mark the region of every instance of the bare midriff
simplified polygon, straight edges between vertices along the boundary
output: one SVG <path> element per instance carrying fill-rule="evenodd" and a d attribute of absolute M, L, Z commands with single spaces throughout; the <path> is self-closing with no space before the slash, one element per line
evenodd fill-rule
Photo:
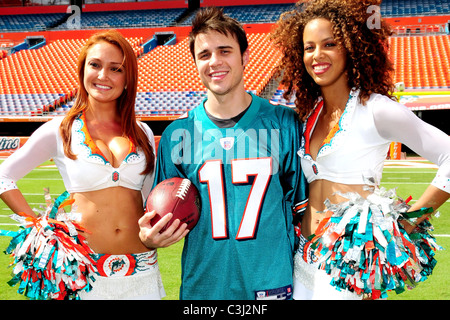
<path fill-rule="evenodd" d="M 358 193 L 363 197 L 367 197 L 371 192 L 366 189 L 364 185 L 354 185 L 342 184 L 325 180 L 317 180 L 310 183 L 309 188 L 309 202 L 305 213 L 302 219 L 301 230 L 303 236 L 307 238 L 312 234 L 314 234 L 320 222 L 323 218 L 326 212 L 325 200 L 327 199 L 334 204 L 349 200 L 338 193 L 346 194 L 344 193 L 354 192 Z"/>
<path fill-rule="evenodd" d="M 86 192 L 74 193 L 71 198 L 75 199 L 76 211 L 81 213 L 81 225 L 89 231 L 83 234 L 86 238 L 89 246 L 97 253 L 110 254 L 121 254 L 140 253 L 148 250 L 139 239 L 139 231 L 138 220 L 144 213 L 142 196 L 140 191 L 130 189 L 121 187 L 113 187 L 101 190 Z"/>

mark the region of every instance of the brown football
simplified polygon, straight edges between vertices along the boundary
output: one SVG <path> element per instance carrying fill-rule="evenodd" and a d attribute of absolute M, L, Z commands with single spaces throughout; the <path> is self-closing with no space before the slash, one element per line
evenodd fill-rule
<path fill-rule="evenodd" d="M 160 219 L 168 213 L 173 213 L 173 217 L 163 228 L 160 232 L 164 232 L 172 223 L 174 220 L 179 219 L 183 223 L 187 223 L 187 229 L 192 230 L 197 223 L 198 222 L 201 208 L 201 202 L 198 190 L 190 180 L 178 177 L 174 177 L 165 180 L 156 185 L 147 198 L 146 207 L 146 211 L 149 212 L 155 210 L 156 214 L 150 222 L 152 226 L 157 223 Z"/>

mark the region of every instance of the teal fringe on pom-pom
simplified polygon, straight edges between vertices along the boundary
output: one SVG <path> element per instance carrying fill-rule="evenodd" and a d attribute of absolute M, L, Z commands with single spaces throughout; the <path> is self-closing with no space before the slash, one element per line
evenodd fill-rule
<path fill-rule="evenodd" d="M 371 294 L 372 298 L 386 298 L 389 291 L 400 293 L 415 286 L 426 279 L 432 272 L 436 264 L 435 251 L 442 249 L 429 232 L 433 230 L 431 223 L 427 219 L 417 225 L 411 235 L 406 232 L 401 222 L 402 220 L 414 223 L 417 218 L 432 212 L 431 208 L 424 208 L 415 212 L 405 212 L 410 207 L 397 197 L 394 190 L 377 189 L 374 194 L 365 199 L 356 193 L 340 194 L 350 200 L 333 206 L 328 203 L 328 215 L 324 220 L 316 234 L 312 236 L 311 247 L 314 251 L 315 256 L 319 258 L 319 267 L 332 277 L 331 284 L 339 290 L 347 290 L 361 294 Z"/>
<path fill-rule="evenodd" d="M 91 291 L 89 279 L 93 273 L 96 273 L 95 262 L 92 257 L 93 253 L 86 243 L 84 238 L 78 231 L 86 231 L 75 221 L 70 218 L 73 213 L 68 214 L 62 209 L 69 195 L 66 191 L 56 199 L 53 204 L 49 203 L 45 211 L 38 217 L 32 217 L 25 214 L 14 214 L 10 217 L 21 224 L 19 231 L 0 231 L 0 235 L 13 237 L 4 253 L 10 254 L 14 257 L 13 268 L 13 278 L 7 283 L 12 286 L 18 286 L 18 293 L 22 294 L 33 300 L 64 299 L 79 299 L 79 291 Z"/>

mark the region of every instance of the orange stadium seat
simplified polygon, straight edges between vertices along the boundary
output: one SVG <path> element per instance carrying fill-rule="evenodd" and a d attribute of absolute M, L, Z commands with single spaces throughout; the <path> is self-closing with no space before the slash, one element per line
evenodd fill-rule
<path fill-rule="evenodd" d="M 68 93 L 77 87 L 76 62 L 81 47 L 86 41 L 85 39 L 67 40 L 57 40 L 37 50 L 22 50 L 0 61 L 0 70 L 6 70 L 1 75 L 6 74 L 6 88 L 9 88 L 12 93 Z M 139 47 L 143 40 L 142 38 L 130 38 L 129 40 L 133 47 L 135 52 L 139 53 L 141 49 Z M 5 93 L 1 90 L 5 87 L 1 87 L 0 93 Z M 12 86 L 8 86 L 9 83 L 15 84 Z"/>
<path fill-rule="evenodd" d="M 42 114 L 42 108 L 54 105 L 56 106 L 55 115 L 66 112 L 58 107 L 61 103 L 61 97 L 73 97 L 73 93 L 77 87 L 76 62 L 81 47 L 86 41 L 86 39 L 76 39 L 74 40 L 57 40 L 46 45 L 39 49 L 31 50 L 22 50 L 5 58 L 0 60 L 0 72 L 1 76 L 0 89 L 0 95 L 1 103 L 0 116 L 5 115 L 31 115 Z M 144 39 L 141 38 L 130 38 L 129 40 L 138 56 L 141 52 L 140 45 Z M 7 103 L 10 95 L 25 95 L 26 98 L 15 98 L 16 104 L 12 105 Z M 63 98 L 63 101 L 68 99 Z"/>
<path fill-rule="evenodd" d="M 200 79 L 193 76 L 196 72 L 194 64 L 189 52 L 187 39 L 175 45 L 158 46 L 140 59 L 138 63 L 139 71 L 138 92 L 159 91 L 189 91 L 197 89 L 201 89 Z"/>
<path fill-rule="evenodd" d="M 390 53 L 395 65 L 395 69 L 394 82 L 404 82 L 406 88 L 450 88 L 449 64 L 450 60 L 450 35 L 432 35 L 430 36 L 394 37 L 390 38 Z"/>
<path fill-rule="evenodd" d="M 205 90 L 199 78 L 192 58 L 188 46 L 188 40 L 184 39 L 176 45 L 162 46 L 157 47 L 140 59 L 138 64 L 140 69 L 138 92 L 155 91 L 201 91 Z M 278 58 L 277 54 L 273 48 L 271 48 L 266 34 L 249 34 L 249 45 L 251 58 L 244 75 L 246 82 L 246 89 L 258 93 L 263 89 L 272 76 L 273 72 L 273 68 Z"/>
<path fill-rule="evenodd" d="M 34 104 L 26 113 L 41 114 L 43 106 L 51 105 L 55 101 L 59 101 L 60 96 L 72 96 L 77 87 L 76 62 L 80 49 L 87 39 L 64 39 L 54 41 L 37 50 L 23 50 L 0 60 L 0 96 L 8 110 L 0 110 L 0 116 L 6 112 L 20 114 L 22 104 L 28 108 L 28 104 Z M 140 38 L 128 38 L 138 58 L 139 75 L 136 108 L 137 114 L 178 114 L 196 106 L 205 94 L 205 89 L 200 80 L 188 47 L 188 40 L 184 39 L 174 45 L 159 46 L 143 56 L 142 46 L 144 39 Z M 431 36 L 403 36 L 390 38 L 390 55 L 394 62 L 394 82 L 404 82 L 406 88 L 450 88 L 450 35 L 433 35 Z M 250 61 L 245 70 L 244 77 L 247 90 L 260 94 L 273 77 L 274 67 L 281 57 L 271 46 L 266 33 L 248 34 L 250 54 Z M 23 94 L 26 98 L 20 98 L 18 104 L 12 106 L 8 95 Z"/>

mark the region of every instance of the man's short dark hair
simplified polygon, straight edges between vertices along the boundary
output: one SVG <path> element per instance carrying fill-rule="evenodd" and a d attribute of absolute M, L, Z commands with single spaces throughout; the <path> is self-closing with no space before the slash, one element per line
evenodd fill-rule
<path fill-rule="evenodd" d="M 196 37 L 200 34 L 206 33 L 210 31 L 216 31 L 226 36 L 231 35 L 235 37 L 239 44 L 241 55 L 248 49 L 248 40 L 245 31 L 240 23 L 236 20 L 223 13 L 223 8 L 213 7 L 208 7 L 198 11 L 192 22 L 192 29 L 189 35 L 189 45 L 191 53 L 195 61 L 195 49 L 194 51 Z"/>

